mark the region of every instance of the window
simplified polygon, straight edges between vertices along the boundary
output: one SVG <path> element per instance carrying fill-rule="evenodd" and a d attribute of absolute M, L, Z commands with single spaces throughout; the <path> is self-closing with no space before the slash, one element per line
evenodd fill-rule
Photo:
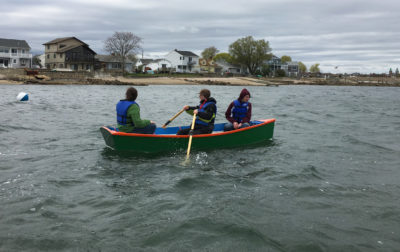
<path fill-rule="evenodd" d="M 47 59 L 51 58 L 50 57 L 50 54 L 47 54 Z"/>
<path fill-rule="evenodd" d="M 17 49 L 11 49 L 11 53 L 13 54 L 17 54 Z"/>
<path fill-rule="evenodd" d="M 60 43 L 59 48 L 62 48 L 66 46 L 67 45 L 61 44 Z"/>
<path fill-rule="evenodd" d="M 64 57 L 63 56 L 62 52 L 61 54 L 60 52 L 60 58 Z"/>
<path fill-rule="evenodd" d="M 54 53 L 53 57 L 56 58 L 56 53 Z"/>
<path fill-rule="evenodd" d="M 22 50 L 22 54 L 25 54 L 25 50 L 23 48 Z"/>
<path fill-rule="evenodd" d="M 193 61 L 192 60 L 192 57 L 189 57 L 189 62 Z"/>
<path fill-rule="evenodd" d="M 86 70 L 90 70 L 90 65 L 88 63 L 86 66 Z"/>
<path fill-rule="evenodd" d="M 47 45 L 47 49 L 49 50 L 50 49 L 50 45 Z"/>
<path fill-rule="evenodd" d="M 112 63 L 112 66 L 110 66 L 114 69 L 120 69 L 121 68 L 121 64 L 119 63 Z"/>
<path fill-rule="evenodd" d="M 59 68 L 63 68 L 64 67 L 63 64 L 59 64 Z"/>
<path fill-rule="evenodd" d="M 16 64 L 17 62 L 17 60 L 15 59 L 13 59 L 13 63 Z"/>

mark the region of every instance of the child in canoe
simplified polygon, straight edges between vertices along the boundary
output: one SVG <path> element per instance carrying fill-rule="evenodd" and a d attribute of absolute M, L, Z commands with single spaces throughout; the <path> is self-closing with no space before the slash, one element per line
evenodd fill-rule
<path fill-rule="evenodd" d="M 212 132 L 214 128 L 214 123 L 217 112 L 216 101 L 213 97 L 210 97 L 211 93 L 208 89 L 202 89 L 199 94 L 200 104 L 197 106 L 191 106 L 185 105 L 183 108 L 187 113 L 193 116 L 195 114 L 197 115 L 194 126 L 193 135 L 202 134 L 208 134 Z M 177 133 L 177 135 L 188 135 L 190 131 L 190 127 L 186 129 L 180 129 Z"/>
<path fill-rule="evenodd" d="M 252 111 L 252 105 L 249 101 L 250 97 L 250 93 L 247 89 L 243 89 L 240 94 L 237 100 L 235 100 L 230 104 L 225 113 L 226 118 L 229 122 L 224 125 L 224 131 L 228 131 L 242 128 L 250 126 L 251 115 Z"/>

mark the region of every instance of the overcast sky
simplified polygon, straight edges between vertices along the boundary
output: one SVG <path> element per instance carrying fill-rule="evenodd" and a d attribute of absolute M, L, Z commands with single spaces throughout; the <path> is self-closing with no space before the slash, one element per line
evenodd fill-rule
<path fill-rule="evenodd" d="M 145 0 L 65 0 L 61 1 L 51 0 L 0 0 L 1 11 L 0 38 L 21 39 L 27 41 L 34 53 L 44 53 L 43 43 L 59 37 L 74 36 L 88 44 L 97 54 L 105 54 L 103 47 L 104 40 L 116 31 L 129 31 L 142 38 L 145 57 L 161 57 L 173 49 L 188 50 L 200 55 L 203 49 L 214 45 L 221 52 L 228 52 L 229 45 L 238 39 L 248 36 L 269 41 L 272 51 L 276 56 L 289 55 L 293 61 L 302 61 L 308 67 L 319 62 L 322 72 L 359 72 L 363 73 L 378 72 L 388 72 L 389 68 L 400 68 L 400 0 L 329 0 L 226 0 L 169 0 L 165 1 Z"/>

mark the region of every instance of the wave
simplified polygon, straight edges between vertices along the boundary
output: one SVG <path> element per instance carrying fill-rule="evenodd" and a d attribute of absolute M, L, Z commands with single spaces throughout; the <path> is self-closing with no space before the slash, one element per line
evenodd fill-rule
<path fill-rule="evenodd" d="M 356 138 L 355 136 L 349 135 L 345 135 L 344 137 L 343 135 L 343 140 L 352 144 L 366 146 L 385 151 L 398 152 L 400 152 L 400 150 L 385 146 L 384 146 L 380 144 L 374 143 Z"/>

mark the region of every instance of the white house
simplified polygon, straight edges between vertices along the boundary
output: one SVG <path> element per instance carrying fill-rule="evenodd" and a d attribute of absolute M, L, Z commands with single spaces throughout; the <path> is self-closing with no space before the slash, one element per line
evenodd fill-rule
<path fill-rule="evenodd" d="M 216 62 L 222 69 L 221 73 L 241 74 L 247 72 L 239 66 L 241 65 L 235 65 L 228 63 L 224 60 L 219 60 Z"/>
<path fill-rule="evenodd" d="M 171 64 L 172 68 L 174 68 L 176 72 L 183 73 L 188 73 L 199 72 L 200 69 L 198 64 L 199 60 L 199 56 L 189 51 L 179 51 L 176 49 L 165 55 L 165 59 L 172 63 Z"/>
<path fill-rule="evenodd" d="M 142 70 L 145 71 L 152 70 L 150 71 L 161 72 L 169 72 L 172 66 L 171 62 L 169 60 L 165 59 L 139 59 L 136 64 L 136 68 L 142 66 Z"/>
<path fill-rule="evenodd" d="M 32 54 L 30 54 L 30 47 L 26 41 L 22 40 L 8 39 L 0 38 L 0 67 L 13 68 L 32 68 Z"/>
<path fill-rule="evenodd" d="M 137 68 L 141 66 L 143 66 L 143 69 L 149 64 L 154 61 L 152 60 L 154 59 L 145 58 L 141 58 L 137 60 L 135 66 Z"/>
<path fill-rule="evenodd" d="M 161 72 L 169 72 L 172 66 L 171 62 L 165 59 L 157 59 L 147 64 L 147 67 L 154 71 Z"/>

